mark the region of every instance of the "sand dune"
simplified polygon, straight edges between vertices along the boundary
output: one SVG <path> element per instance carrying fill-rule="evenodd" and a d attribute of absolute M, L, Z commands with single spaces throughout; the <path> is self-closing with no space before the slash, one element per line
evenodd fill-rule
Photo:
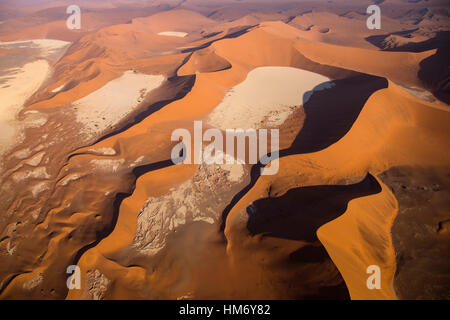
<path fill-rule="evenodd" d="M 230 63 L 226 60 L 215 53 L 213 49 L 208 48 L 194 52 L 187 62 L 178 71 L 178 75 L 182 76 L 185 75 L 189 75 L 198 73 L 202 73 L 215 72 L 224 70 L 228 69 L 232 67 Z"/>
<path fill-rule="evenodd" d="M 365 26 L 367 2 L 352 0 L 337 3 L 325 0 L 304 2 L 257 0 L 253 1 L 161 0 L 130 4 L 122 1 L 86 3 L 82 31 L 69 31 L 64 27 L 65 17 L 54 3 L 29 5 L 26 10 L 17 4 L 0 11 L 0 18 L 11 15 L 0 27 L 0 49 L 1 131 L 6 144 L 0 183 L 0 299 L 444 299 L 448 298 L 448 241 L 450 113 L 445 99 L 447 60 L 442 5 L 435 1 L 413 3 L 400 0 L 380 1 L 383 13 L 383 30 L 368 30 Z M 174 144 L 170 138 L 174 129 L 185 128 L 191 132 L 194 120 L 203 120 L 206 128 L 277 128 L 280 134 L 279 171 L 275 176 L 261 176 L 261 165 L 173 165 L 170 157 Z M 67 290 L 65 268 L 76 263 L 82 271 L 82 290 Z M 368 267 L 377 264 L 382 274 L 380 291 L 367 289 Z M 11 144 L 13 136 L 20 137 L 20 144 Z M 72 40 L 73 44 L 46 39 Z"/>

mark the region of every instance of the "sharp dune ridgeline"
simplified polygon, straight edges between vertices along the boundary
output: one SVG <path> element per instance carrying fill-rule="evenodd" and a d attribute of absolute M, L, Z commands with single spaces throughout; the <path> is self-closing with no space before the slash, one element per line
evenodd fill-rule
<path fill-rule="evenodd" d="M 6 1 L 0 2 L 0 299 L 114 300 L 118 299 L 181 300 L 265 299 L 272 300 L 357 300 L 450 299 L 450 77 L 449 73 L 450 7 L 442 1 L 279 0 L 235 0 L 79 1 L 81 24 L 79 29 L 68 29 L 67 1 Z M 367 8 L 376 2 L 381 10 L 381 28 L 369 29 Z M 224 150 L 216 153 L 226 159 L 222 162 L 194 161 L 220 143 Z M 79 267 L 79 289 L 68 288 L 68 266 Z M 249 130 L 242 146 L 227 134 L 236 129 Z M 181 140 L 174 139 L 175 132 L 184 132 L 179 164 L 172 160 Z M 267 147 L 260 142 L 266 132 Z M 253 150 L 258 157 L 251 162 Z M 232 153 L 241 150 L 244 157 Z"/>

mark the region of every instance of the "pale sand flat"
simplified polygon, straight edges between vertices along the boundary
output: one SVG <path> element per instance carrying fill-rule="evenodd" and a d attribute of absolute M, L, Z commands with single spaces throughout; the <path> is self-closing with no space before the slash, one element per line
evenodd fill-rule
<path fill-rule="evenodd" d="M 68 47 L 72 43 L 65 41 L 50 39 L 34 39 L 32 40 L 15 41 L 9 42 L 0 42 L 0 46 L 3 47 L 15 46 L 19 45 L 19 48 L 38 47 L 41 51 L 41 55 L 47 56 L 64 49 Z"/>
<path fill-rule="evenodd" d="M 184 32 L 170 31 L 165 31 L 167 32 L 162 32 L 158 33 L 158 35 L 163 36 L 179 37 L 182 38 L 186 37 L 189 34 Z"/>
<path fill-rule="evenodd" d="M 113 126 L 118 123 L 138 106 L 149 92 L 159 87 L 165 80 L 164 75 L 148 75 L 127 71 L 120 77 L 111 81 L 98 90 L 79 100 L 72 104 L 76 110 L 77 121 L 83 125 L 83 132 L 89 136 L 94 136 L 102 132 L 109 127 Z"/>
<path fill-rule="evenodd" d="M 27 64 L 20 68 L 14 68 L 9 70 L 6 75 L 0 77 L 0 81 L 6 81 L 0 87 L 0 95 L 2 98 L 2 102 L 0 105 L 0 155 L 10 148 L 15 142 L 18 133 L 17 130 L 16 117 L 22 108 L 25 102 L 32 96 L 34 92 L 38 90 L 47 77 L 50 71 L 50 67 L 47 61 L 43 60 L 39 60 Z"/>
<path fill-rule="evenodd" d="M 50 91 L 53 93 L 57 93 L 61 91 L 65 86 L 67 84 L 64 84 L 60 86 L 59 87 L 54 89 L 55 90 Z"/>
<path fill-rule="evenodd" d="M 1 99 L 0 110 L 0 157 L 17 142 L 20 136 L 20 129 L 16 118 L 25 103 L 41 86 L 50 74 L 51 68 L 48 62 L 42 58 L 19 67 L 14 67 L 3 71 L 4 73 L 0 78 L 0 95 Z M 40 50 L 39 56 L 43 57 L 47 57 L 62 53 L 72 43 L 64 41 L 47 39 L 39 39 L 35 40 L 29 40 L 9 42 L 0 42 L 0 48 L 16 47 L 23 48 L 36 48 Z"/>
<path fill-rule="evenodd" d="M 257 129 L 261 127 L 261 123 L 266 119 L 271 126 L 280 126 L 288 117 L 292 113 L 294 108 L 307 102 L 313 91 L 324 90 L 335 85 L 326 77 L 315 73 L 292 67 L 261 67 L 253 70 L 249 73 L 245 81 L 231 89 L 226 95 L 222 102 L 213 110 L 209 116 L 208 121 L 210 125 L 223 130 L 236 128 L 245 129 Z"/>

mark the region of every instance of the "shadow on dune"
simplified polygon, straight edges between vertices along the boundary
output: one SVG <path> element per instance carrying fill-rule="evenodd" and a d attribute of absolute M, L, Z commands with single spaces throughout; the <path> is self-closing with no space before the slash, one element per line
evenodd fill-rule
<path fill-rule="evenodd" d="M 304 101 L 308 101 L 304 104 L 305 120 L 303 127 L 293 142 L 290 148 L 280 151 L 280 157 L 296 154 L 300 154 L 316 152 L 326 148 L 340 140 L 351 128 L 358 117 L 367 100 L 374 92 L 387 87 L 388 83 L 386 79 L 363 74 L 351 78 L 334 81 L 334 87 L 322 90 L 314 89 L 312 95 L 309 93 L 305 93 Z"/>
<path fill-rule="evenodd" d="M 303 100 L 307 101 L 304 105 L 304 110 L 306 117 L 303 127 L 289 148 L 280 151 L 278 156 L 279 158 L 297 154 L 303 154 L 321 151 L 338 141 L 347 134 L 358 117 L 369 97 L 375 92 L 388 86 L 387 79 L 364 74 L 355 77 L 334 81 L 335 86 L 324 90 L 313 90 L 312 94 L 307 92 Z M 252 167 L 251 172 L 251 180 L 248 186 L 239 192 L 225 209 L 222 214 L 222 222 L 220 230 L 224 231 L 228 214 L 231 210 L 239 201 L 255 184 L 261 174 L 261 169 L 265 166 L 259 163 Z"/>
<path fill-rule="evenodd" d="M 393 48 L 385 48 L 384 43 L 385 39 L 392 35 L 395 35 L 403 37 L 407 39 L 411 37 L 411 33 L 413 33 L 419 29 L 412 29 L 414 30 L 409 30 L 397 32 L 391 34 L 381 35 L 372 36 L 365 38 L 365 40 L 383 50 L 381 51 L 402 52 L 412 52 L 417 53 L 439 48 L 447 45 L 450 40 L 450 31 L 441 31 L 437 32 L 435 37 L 429 39 L 421 42 L 410 42 L 400 46 Z"/>
<path fill-rule="evenodd" d="M 278 238 L 306 242 L 307 244 L 289 254 L 284 261 L 287 266 L 291 265 L 302 270 L 305 277 L 312 277 L 311 271 L 316 277 L 321 277 L 321 281 L 312 285 L 318 290 L 313 291 L 300 299 L 350 299 L 349 292 L 339 272 L 335 268 L 336 276 L 340 281 L 339 285 L 328 280 L 327 273 L 331 272 L 333 263 L 324 246 L 318 241 L 317 230 L 327 223 L 336 219 L 346 212 L 349 202 L 353 199 L 379 193 L 382 189 L 378 182 L 372 175 L 368 174 L 361 182 L 350 185 L 317 186 L 296 188 L 277 198 L 267 198 L 255 201 L 247 209 L 248 218 L 247 228 L 252 236 L 261 235 L 265 237 Z M 292 279 L 298 286 L 308 288 L 307 284 L 298 279 Z M 327 272 L 323 272 L 324 266 L 328 266 Z"/>
<path fill-rule="evenodd" d="M 226 39 L 233 39 L 245 34 L 251 29 L 255 27 L 257 25 L 255 25 L 251 26 L 237 27 L 230 30 L 228 34 L 222 37 L 215 40 L 209 41 L 199 46 L 182 50 L 181 53 L 189 53 L 204 49 L 210 46 L 215 42 L 220 41 Z"/>
<path fill-rule="evenodd" d="M 329 255 L 323 246 L 307 245 L 293 252 L 289 256 L 289 261 L 296 263 L 318 263 L 323 262 L 327 259 L 329 259 Z"/>
<path fill-rule="evenodd" d="M 364 180 L 359 183 L 351 185 L 341 185 L 302 187 L 289 190 L 286 194 L 278 198 L 268 198 L 255 201 L 252 205 L 247 208 L 247 213 L 249 217 L 247 228 L 252 235 L 262 234 L 267 236 L 300 241 L 313 242 L 318 240 L 316 233 L 320 227 L 344 214 L 350 201 L 356 198 L 367 196 L 381 192 L 381 187 L 378 182 L 372 175 L 368 174 Z M 307 259 L 319 260 L 324 257 L 324 253 L 316 248 L 311 248 L 305 247 L 300 250 L 308 252 Z M 297 253 L 299 257 L 305 257 L 305 255 Z"/>
<path fill-rule="evenodd" d="M 450 105 L 450 72 L 449 68 L 450 62 L 450 38 L 446 45 L 438 49 L 435 54 L 421 61 L 419 66 L 418 77 L 426 87 L 430 89 L 436 98 Z"/>

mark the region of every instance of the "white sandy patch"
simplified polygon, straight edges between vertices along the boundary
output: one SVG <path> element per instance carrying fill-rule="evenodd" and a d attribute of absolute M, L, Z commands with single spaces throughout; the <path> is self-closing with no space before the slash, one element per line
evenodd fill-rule
<path fill-rule="evenodd" d="M 242 180 L 244 176 L 245 173 L 244 168 L 242 164 L 222 164 L 224 165 L 219 165 L 220 168 L 225 171 L 229 173 L 227 177 L 230 182 L 238 182 Z"/>
<path fill-rule="evenodd" d="M 34 278 L 29 281 L 24 283 L 23 286 L 23 288 L 27 290 L 31 290 L 37 287 L 43 282 L 44 278 L 42 273 L 37 274 Z"/>
<path fill-rule="evenodd" d="M 15 182 L 19 182 L 29 178 L 34 179 L 48 179 L 51 177 L 50 176 L 47 172 L 45 167 L 40 167 L 33 170 L 23 172 L 19 172 L 13 175 L 13 177 L 12 177 Z"/>
<path fill-rule="evenodd" d="M 19 150 L 11 156 L 21 160 L 26 158 L 31 155 L 33 151 L 28 148 L 23 149 Z"/>
<path fill-rule="evenodd" d="M 245 176 L 244 166 L 240 165 L 209 165 L 203 164 L 198 169 L 197 173 L 190 179 L 173 188 L 167 193 L 161 196 L 149 198 L 144 206 L 138 213 L 138 225 L 134 241 L 133 246 L 147 254 L 152 255 L 157 253 L 165 246 L 168 235 L 179 227 L 191 221 L 201 221 L 212 224 L 219 220 L 223 209 L 220 204 L 231 199 L 226 200 L 222 198 L 227 191 L 236 183 L 242 183 Z"/>
<path fill-rule="evenodd" d="M 128 167 L 133 168 L 139 165 L 144 161 L 145 157 L 146 156 L 141 156 L 138 158 L 131 164 L 130 165 L 130 166 Z"/>
<path fill-rule="evenodd" d="M 12 247 L 11 246 L 11 242 L 10 240 L 7 244 L 6 248 L 7 252 L 9 255 L 13 255 L 17 248 L 17 245 Z"/>
<path fill-rule="evenodd" d="M 84 133 L 90 136 L 94 136 L 104 131 L 109 127 L 113 126 L 118 123 L 138 106 L 149 92 L 159 87 L 165 80 L 164 75 L 148 75 L 127 71 L 120 77 L 111 81 L 98 90 L 75 102 L 73 104 L 77 112 L 77 121 L 84 126 Z"/>
<path fill-rule="evenodd" d="M 33 219 L 34 220 L 38 219 L 38 218 L 40 214 L 42 209 L 40 208 L 38 208 L 34 210 L 30 213 Z"/>
<path fill-rule="evenodd" d="M 31 187 L 31 191 L 33 195 L 33 197 L 37 197 L 40 193 L 49 189 L 49 182 L 41 182 Z"/>
<path fill-rule="evenodd" d="M 66 48 L 72 43 L 64 41 L 51 39 L 35 39 L 33 40 L 14 41 L 10 42 L 0 42 L 0 47 L 4 46 L 8 47 L 9 46 L 15 46 L 19 45 L 19 48 L 37 48 L 41 50 L 41 55 L 46 56 L 53 54 Z"/>
<path fill-rule="evenodd" d="M 189 292 L 189 293 L 183 296 L 177 297 L 177 300 L 186 300 L 193 299 L 194 297 L 193 293 Z"/>
<path fill-rule="evenodd" d="M 164 36 L 178 37 L 183 38 L 185 37 L 189 34 L 185 32 L 173 31 L 166 31 L 164 32 L 157 33 L 159 34 L 157 35 Z"/>
<path fill-rule="evenodd" d="M 24 104 L 39 88 L 45 80 L 50 71 L 50 67 L 47 61 L 43 60 L 39 60 L 34 62 L 26 64 L 21 68 L 16 68 L 8 70 L 7 74 L 0 77 L 0 81 L 6 80 L 6 85 L 0 86 L 0 95 L 2 102 L 0 105 L 0 155 L 13 145 L 17 137 L 18 132 L 16 120 L 17 115 L 22 108 Z"/>
<path fill-rule="evenodd" d="M 117 172 L 120 167 L 121 166 L 125 163 L 125 159 L 118 159 L 114 160 L 110 159 L 94 159 L 89 162 L 97 168 L 101 169 L 101 170 L 113 172 Z"/>
<path fill-rule="evenodd" d="M 112 148 L 98 148 L 96 149 L 90 149 L 89 151 L 94 153 L 98 155 L 112 156 L 116 155 L 116 151 Z"/>
<path fill-rule="evenodd" d="M 209 224 L 214 224 L 215 222 L 213 218 L 209 217 L 196 217 L 195 219 L 194 217 L 194 222 L 198 222 L 200 221 L 205 222 Z"/>
<path fill-rule="evenodd" d="M 45 154 L 45 152 L 40 152 L 34 156 L 29 160 L 24 163 L 26 164 L 35 167 L 39 165 L 42 161 L 43 158 Z"/>
<path fill-rule="evenodd" d="M 28 128 L 35 128 L 40 127 L 46 124 L 48 120 L 48 118 L 46 114 L 33 110 L 25 112 L 25 117 L 23 121 L 23 125 Z"/>
<path fill-rule="evenodd" d="M 282 124 L 293 111 L 295 107 L 304 104 L 311 95 L 307 93 L 312 91 L 318 86 L 326 82 L 331 85 L 328 78 L 319 74 L 292 67 L 261 67 L 253 70 L 249 73 L 245 81 L 231 89 L 226 95 L 222 102 L 213 110 L 209 116 L 208 122 L 210 125 L 224 130 L 237 128 L 246 129 L 260 129 L 265 119 L 272 126 L 278 126 Z M 318 88 L 324 88 L 324 85 Z"/>
<path fill-rule="evenodd" d="M 110 281 L 108 278 L 97 269 L 93 271 L 88 271 L 87 283 L 88 293 L 88 299 L 93 300 L 103 300 L 106 292 L 107 292 Z"/>
<path fill-rule="evenodd" d="M 65 186 L 71 182 L 72 181 L 76 181 L 78 180 L 83 176 L 79 174 L 73 174 L 66 177 L 62 180 L 61 180 L 60 184 L 61 186 Z"/>
<path fill-rule="evenodd" d="M 61 91 L 65 86 L 67 84 L 65 84 L 61 85 L 60 87 L 58 87 L 51 91 L 53 93 L 57 93 Z"/>
<path fill-rule="evenodd" d="M 428 102 L 433 102 L 436 100 L 431 92 L 427 91 L 427 90 L 411 86 L 408 86 L 404 84 L 399 83 L 395 83 L 405 90 L 407 92 L 415 97 Z"/>
<path fill-rule="evenodd" d="M 208 163 L 223 163 L 218 165 L 220 169 L 227 173 L 226 177 L 228 181 L 233 182 L 238 182 L 242 180 L 245 174 L 244 168 L 243 164 L 240 163 L 232 156 L 219 150 L 216 150 L 215 155 L 208 156 L 204 159 Z"/>

